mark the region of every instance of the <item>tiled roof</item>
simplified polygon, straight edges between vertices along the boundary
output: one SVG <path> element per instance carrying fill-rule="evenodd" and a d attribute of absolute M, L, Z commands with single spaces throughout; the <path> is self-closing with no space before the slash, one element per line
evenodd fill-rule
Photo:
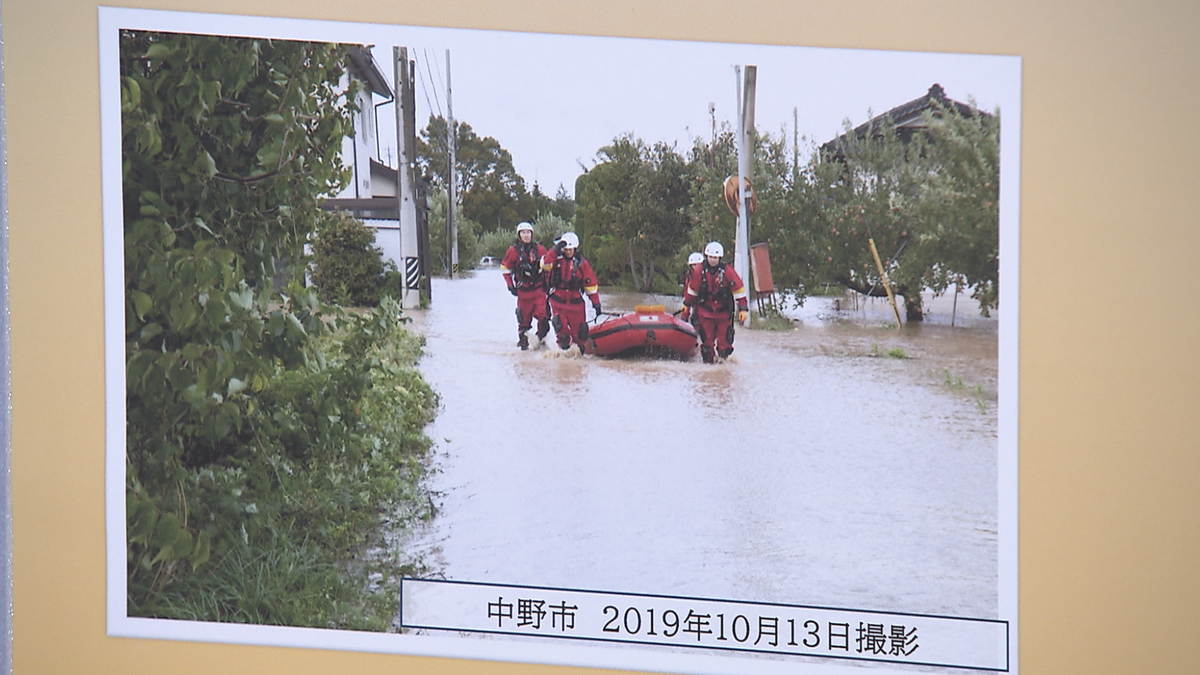
<path fill-rule="evenodd" d="M 878 129 L 882 122 L 888 121 L 899 130 L 924 128 L 923 112 L 933 107 L 934 100 L 964 116 L 981 115 L 990 116 L 987 112 L 981 111 L 971 106 L 948 98 L 940 84 L 934 83 L 926 94 L 918 98 L 895 107 L 888 111 L 872 118 L 868 121 L 852 130 L 855 138 L 863 138 L 873 129 Z M 847 134 L 843 134 L 820 146 L 821 153 L 827 155 L 840 155 L 839 149 L 845 142 Z"/>

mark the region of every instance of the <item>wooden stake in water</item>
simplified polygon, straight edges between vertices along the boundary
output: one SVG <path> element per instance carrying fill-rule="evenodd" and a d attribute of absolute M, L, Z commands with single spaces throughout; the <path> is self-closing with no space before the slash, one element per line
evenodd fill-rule
<path fill-rule="evenodd" d="M 957 299 L 958 295 L 961 291 L 961 284 L 956 282 L 956 290 L 953 301 L 952 310 L 952 315 L 951 326 L 954 327 L 955 325 L 956 313 Z"/>
<path fill-rule="evenodd" d="M 902 322 L 898 310 L 894 295 L 879 255 L 873 238 L 869 238 L 869 245 L 883 284 L 893 311 L 897 320 L 897 329 L 900 330 L 902 326 Z"/>

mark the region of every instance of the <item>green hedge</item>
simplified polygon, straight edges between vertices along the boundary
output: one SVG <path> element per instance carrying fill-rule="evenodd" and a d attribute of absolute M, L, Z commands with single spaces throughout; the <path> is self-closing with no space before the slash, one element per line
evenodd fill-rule
<path fill-rule="evenodd" d="M 160 455 L 132 452 L 128 490 L 128 610 L 130 615 L 215 621 L 386 630 L 397 610 L 397 575 L 416 572 L 421 562 L 378 546 L 386 530 L 401 528 L 432 515 L 432 502 L 421 486 L 429 443 L 423 431 L 435 411 L 436 397 L 415 367 L 421 352 L 421 338 L 403 329 L 399 306 L 388 297 L 376 311 L 342 316 L 330 332 L 312 340 L 305 367 L 277 371 L 258 392 L 251 385 L 227 398 L 241 410 L 238 450 L 216 462 L 191 467 L 168 456 L 168 466 L 151 466 Z M 383 582 L 367 583 L 372 574 Z"/>

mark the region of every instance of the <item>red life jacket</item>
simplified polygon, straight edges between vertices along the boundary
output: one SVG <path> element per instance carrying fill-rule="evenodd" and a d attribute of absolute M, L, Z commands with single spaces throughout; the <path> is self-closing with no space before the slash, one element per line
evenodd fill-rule
<path fill-rule="evenodd" d="M 558 257 L 550 272 L 549 287 L 554 290 L 581 291 L 584 287 L 584 276 L 582 268 L 585 259 L 580 253 L 576 252 L 573 258 Z M 564 275 L 564 267 L 566 270 Z"/>
<path fill-rule="evenodd" d="M 697 294 L 697 304 L 717 312 L 733 312 L 734 302 L 732 282 L 725 273 L 726 265 L 723 261 L 713 268 L 704 262 L 700 267 L 700 282 Z"/>
<path fill-rule="evenodd" d="M 542 287 L 544 279 L 540 264 L 539 245 L 535 240 L 526 244 L 518 238 L 513 243 L 518 259 L 516 268 L 512 270 L 514 285 L 519 289 L 533 289 Z"/>

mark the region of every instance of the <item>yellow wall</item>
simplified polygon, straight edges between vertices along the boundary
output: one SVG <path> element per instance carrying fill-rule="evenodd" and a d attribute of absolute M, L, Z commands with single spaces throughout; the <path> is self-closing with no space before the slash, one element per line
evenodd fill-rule
<path fill-rule="evenodd" d="M 1200 662 L 1194 646 L 1200 590 L 1200 348 L 1200 312 L 1192 305 L 1200 250 L 1200 2 L 973 0 L 725 2 L 690 0 L 651 4 L 636 0 L 541 0 L 495 3 L 467 0 L 420 3 L 198 0 L 145 0 L 137 5 L 193 11 L 270 14 L 354 21 L 707 40 L 1019 55 L 1024 63 L 1021 209 L 1020 594 L 1020 669 L 1028 675 L 1067 673 L 1196 673 Z M 91 0 L 5 0 L 2 19 L 8 134 L 13 409 L 14 665 L 15 673 L 329 673 L 565 673 L 573 669 L 407 657 L 105 638 L 104 417 L 96 3 Z M 60 177 L 65 169 L 74 179 L 66 191 Z"/>

